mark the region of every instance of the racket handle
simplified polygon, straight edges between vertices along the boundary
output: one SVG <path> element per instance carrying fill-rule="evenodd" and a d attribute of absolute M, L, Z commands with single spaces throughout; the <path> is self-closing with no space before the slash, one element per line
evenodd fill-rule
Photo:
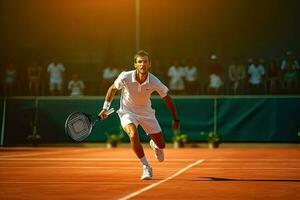
<path fill-rule="evenodd" d="M 113 113 L 114 112 L 114 108 L 109 109 L 106 113 L 106 117 L 107 116 Z M 100 113 L 98 116 L 98 120 L 102 120 L 101 115 L 100 117 Z"/>
<path fill-rule="evenodd" d="M 112 108 L 108 110 L 106 114 L 109 115 L 113 113 L 114 112 L 114 108 Z"/>

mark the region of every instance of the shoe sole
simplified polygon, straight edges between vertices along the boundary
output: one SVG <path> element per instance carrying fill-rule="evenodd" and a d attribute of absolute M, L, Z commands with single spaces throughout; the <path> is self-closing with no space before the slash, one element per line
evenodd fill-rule
<path fill-rule="evenodd" d="M 151 177 L 143 177 L 145 178 L 141 178 L 141 180 L 151 180 L 153 178 Z"/>
<path fill-rule="evenodd" d="M 150 171 L 149 176 L 143 176 L 142 175 L 141 180 L 151 180 L 153 175 L 152 169 L 150 166 Z M 144 174 L 143 173 L 143 175 L 144 175 Z"/>

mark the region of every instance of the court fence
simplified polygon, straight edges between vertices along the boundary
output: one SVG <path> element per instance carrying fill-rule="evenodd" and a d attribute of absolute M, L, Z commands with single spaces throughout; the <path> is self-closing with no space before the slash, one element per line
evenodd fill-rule
<path fill-rule="evenodd" d="M 212 132 L 217 133 L 223 142 L 290 142 L 294 143 L 299 142 L 300 122 L 300 96 L 174 96 L 174 101 L 178 110 L 181 122 L 181 132 L 188 135 L 189 142 L 206 142 L 207 133 Z M 93 115 L 95 119 L 103 104 L 104 97 L 94 97 L 13 97 L 0 99 L 1 106 L 0 110 L 1 130 L 1 146 L 14 146 L 28 144 L 28 135 L 32 134 L 34 130 L 39 134 L 41 143 L 66 143 L 71 142 L 67 137 L 64 130 L 64 124 L 67 117 L 71 112 L 78 111 L 85 112 Z M 106 142 L 106 137 L 105 133 L 119 133 L 120 129 L 120 122 L 116 112 L 107 119 L 96 124 L 87 142 Z M 152 107 L 156 110 L 156 114 L 164 134 L 165 140 L 171 143 L 173 136 L 173 132 L 171 128 L 172 117 L 164 102 L 160 97 L 154 96 L 152 99 Z M 140 129 L 140 139 L 147 142 L 149 139 L 145 133 Z M 117 110 L 119 106 L 119 99 L 117 96 L 111 105 Z M 124 137 L 124 142 L 129 142 L 128 137 Z"/>

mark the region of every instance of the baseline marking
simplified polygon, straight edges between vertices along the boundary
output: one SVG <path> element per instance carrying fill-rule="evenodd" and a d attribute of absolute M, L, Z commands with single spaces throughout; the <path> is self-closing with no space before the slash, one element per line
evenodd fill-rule
<path fill-rule="evenodd" d="M 269 158 L 271 159 L 267 158 L 252 158 L 254 159 L 248 158 L 250 159 L 246 158 L 242 158 L 240 159 L 238 158 L 234 159 L 236 158 L 230 159 L 232 158 L 226 159 L 219 159 L 215 158 L 217 159 L 208 159 L 206 160 L 217 162 L 222 162 L 226 161 L 231 162 L 242 162 L 240 161 L 245 162 L 245 161 L 250 162 L 286 162 L 290 161 L 295 162 L 300 162 L 300 159 L 294 158 L 292 158 L 288 159 L 290 158 L 277 159 Z"/>
<path fill-rule="evenodd" d="M 130 161 L 135 161 L 138 159 L 114 158 L 15 158 L 17 157 L 10 158 L 4 157 L 0 157 L 0 161 L 106 161 L 110 162 L 117 161 L 115 162 L 122 161 L 127 161 L 132 162 Z M 171 162 L 186 162 L 193 161 L 196 159 L 169 159 L 166 161 Z M 149 159 L 149 161 L 157 161 L 154 159 Z M 44 155 L 43 153 L 42 155 Z"/>
<path fill-rule="evenodd" d="M 45 155 L 49 155 L 53 154 L 51 155 L 61 154 L 65 154 L 77 152 L 81 152 L 83 150 L 81 149 L 77 149 L 73 150 L 61 151 L 55 150 L 57 151 L 52 151 L 48 152 L 50 151 L 45 152 L 33 153 L 18 154 L 4 155 L 0 156 L 0 160 L 4 160 L 2 158 L 6 159 L 6 158 L 10 159 L 9 158 L 15 159 L 13 158 L 17 159 L 21 157 L 36 156 Z"/>
<path fill-rule="evenodd" d="M 23 181 L 25 182 L 19 181 L 15 181 L 1 182 L 0 180 L 0 184 L 103 184 L 103 182 L 95 182 L 91 181 L 93 182 L 81 181 L 83 182 L 77 181 L 68 181 L 64 182 L 60 181 L 50 181 L 46 182 L 38 181 Z M 124 182 L 124 184 L 128 185 L 128 182 Z M 118 182 L 118 184 L 123 184 L 120 182 Z"/>
<path fill-rule="evenodd" d="M 189 169 L 203 162 L 205 160 L 199 160 L 195 162 L 182 169 L 176 173 L 171 176 L 167 178 L 152 184 L 139 190 L 128 195 L 119 199 L 120 200 L 127 200 L 138 195 L 155 187 L 178 176 Z"/>
<path fill-rule="evenodd" d="M 0 169 L 15 168 L 19 169 L 19 168 L 23 169 L 27 168 L 34 169 L 32 168 L 41 169 L 109 169 L 113 168 L 110 166 L 104 167 L 106 166 L 0 166 Z M 279 168 L 219 168 L 206 168 L 206 167 L 202 169 L 205 170 L 300 170 L 300 167 L 295 167 Z M 124 166 L 126 167 L 114 167 L 114 169 L 136 169 L 136 167 L 128 167 Z M 174 168 L 170 167 L 168 168 L 172 169 Z"/>

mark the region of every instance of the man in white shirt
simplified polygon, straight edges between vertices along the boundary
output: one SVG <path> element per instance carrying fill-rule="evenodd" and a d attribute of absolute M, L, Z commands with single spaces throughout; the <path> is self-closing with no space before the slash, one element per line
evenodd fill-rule
<path fill-rule="evenodd" d="M 115 78 L 118 76 L 119 72 L 117 68 L 113 67 L 112 63 L 111 65 L 110 63 L 103 71 L 102 77 L 101 92 L 105 92 L 107 91 L 103 91 L 113 83 Z"/>
<path fill-rule="evenodd" d="M 197 67 L 193 64 L 193 62 L 191 58 L 189 58 L 187 62 L 187 64 L 184 69 L 185 69 L 185 85 L 186 91 L 188 95 L 193 95 L 197 94 L 198 89 L 197 85 L 198 81 L 197 77 L 198 77 Z"/>
<path fill-rule="evenodd" d="M 185 88 L 184 81 L 185 73 L 185 69 L 181 66 L 180 65 L 178 60 L 174 60 L 173 63 L 172 67 L 171 65 L 168 71 L 168 75 L 170 78 L 169 86 L 171 90 L 172 94 L 178 95 L 179 94 L 183 94 L 183 92 Z"/>
<path fill-rule="evenodd" d="M 260 63 L 254 63 L 250 65 L 248 69 L 248 73 L 250 77 L 249 80 L 250 92 L 254 94 L 260 94 L 263 88 L 263 77 L 265 74 L 265 69 L 261 61 L 261 63 Z"/>
<path fill-rule="evenodd" d="M 62 91 L 63 77 L 63 73 L 65 70 L 64 65 L 61 63 L 54 61 L 48 65 L 48 69 L 47 70 L 49 74 L 50 72 L 49 88 L 51 95 L 55 95 L 55 91 L 57 90 L 60 96 L 61 94 L 62 96 Z"/>
<path fill-rule="evenodd" d="M 83 80 L 79 79 L 78 75 L 75 72 L 72 76 L 72 78 L 69 82 L 68 85 L 68 89 L 71 93 L 70 92 L 70 96 L 79 96 L 83 95 L 83 91 L 85 87 Z"/>
<path fill-rule="evenodd" d="M 148 53 L 144 51 L 140 51 L 135 55 L 134 62 L 135 70 L 124 72 L 122 72 L 108 90 L 106 96 L 103 108 L 99 114 L 100 119 L 105 119 L 111 103 L 117 90 L 121 90 L 120 107 L 118 114 L 120 118 L 121 124 L 124 130 L 128 134 L 134 152 L 139 159 L 143 167 L 143 173 L 141 177 L 142 180 L 151 179 L 152 177 L 152 169 L 148 162 L 141 144 L 140 145 L 139 135 L 137 130 L 137 126 L 140 125 L 151 138 L 150 145 L 154 151 L 156 159 L 161 162 L 164 160 L 164 155 L 163 150 L 165 146 L 160 126 L 155 116 L 155 111 L 151 107 L 151 103 L 150 98 L 152 93 L 156 91 L 162 98 L 171 112 L 173 117 L 173 129 L 179 129 L 179 118 L 174 104 L 171 98 L 168 94 L 168 88 L 157 79 L 153 74 L 149 73 L 149 69 L 151 65 L 150 61 L 150 57 Z"/>
<path fill-rule="evenodd" d="M 234 56 L 232 64 L 228 67 L 228 76 L 230 89 L 233 89 L 233 94 L 235 95 L 242 92 L 244 88 L 244 81 L 246 77 L 246 71 L 245 66 L 241 63 L 239 58 Z"/>
<path fill-rule="evenodd" d="M 286 54 L 286 59 L 284 59 L 281 63 L 281 69 L 283 76 L 282 87 L 286 89 L 288 93 L 292 92 L 293 94 L 293 89 L 296 89 L 298 86 L 299 78 L 299 72 L 300 68 L 299 63 L 294 57 L 294 53 L 290 51 L 289 50 Z"/>

